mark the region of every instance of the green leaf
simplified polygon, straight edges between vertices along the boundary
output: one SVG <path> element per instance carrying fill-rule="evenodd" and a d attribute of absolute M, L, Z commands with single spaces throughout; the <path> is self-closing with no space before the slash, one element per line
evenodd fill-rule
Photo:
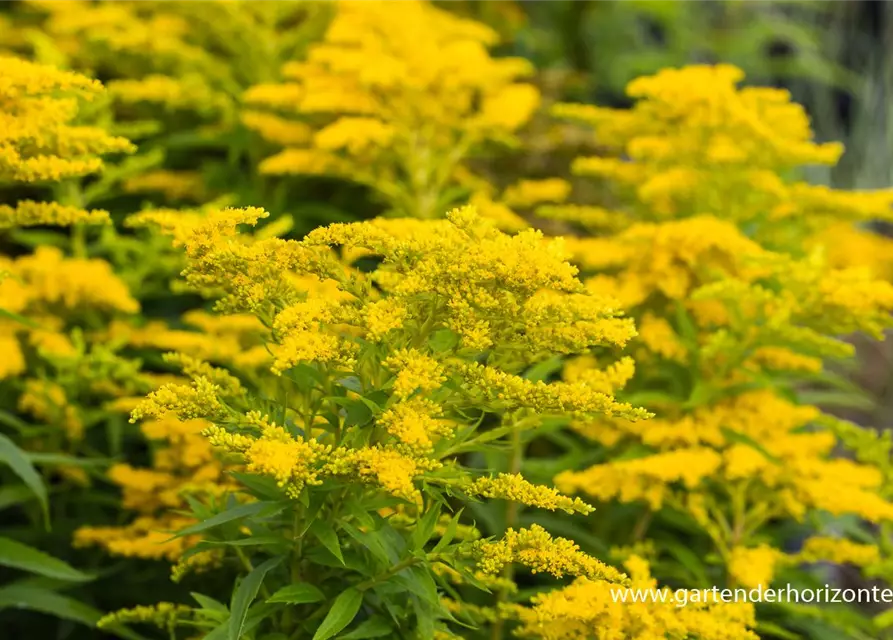
<path fill-rule="evenodd" d="M 29 488 L 23 485 L 15 485 L 7 487 L 0 487 L 0 510 L 19 504 L 22 504 L 34 499 L 34 495 Z"/>
<path fill-rule="evenodd" d="M 0 565 L 21 570 L 55 579 L 76 582 L 85 582 L 94 578 L 77 570 L 65 562 L 36 549 L 8 538 L 0 537 Z"/>
<path fill-rule="evenodd" d="M 437 553 L 447 546 L 453 539 L 457 530 L 462 510 L 460 510 L 450 521 L 445 529 L 444 533 L 432 551 L 432 553 Z"/>
<path fill-rule="evenodd" d="M 780 626 L 774 623 L 766 621 L 759 621 L 756 626 L 756 630 L 760 638 L 767 637 L 771 637 L 780 638 L 784 640 L 802 640 L 802 636 L 787 630 Z"/>
<path fill-rule="evenodd" d="M 275 479 L 265 476 L 235 472 L 229 472 L 229 474 L 247 488 L 256 498 L 273 501 L 281 499 L 284 495 L 284 491 L 278 487 Z"/>
<path fill-rule="evenodd" d="M 801 391 L 797 392 L 797 398 L 801 403 L 815 405 L 820 407 L 870 412 L 877 409 L 878 402 L 865 393 L 856 393 L 848 391 L 816 390 L 814 391 Z"/>
<path fill-rule="evenodd" d="M 10 427 L 21 433 L 26 434 L 34 431 L 35 427 L 28 424 L 20 418 L 13 414 L 4 410 L 0 409 L 0 423 Z"/>
<path fill-rule="evenodd" d="M 436 502 L 416 525 L 412 534 L 411 542 L 413 550 L 421 550 L 432 536 L 441 512 L 441 504 Z"/>
<path fill-rule="evenodd" d="M 383 544 L 378 531 L 374 530 L 370 530 L 362 531 L 345 522 L 341 525 L 343 530 L 359 543 L 361 548 L 365 548 L 376 558 L 385 563 L 397 561 L 397 559 L 389 557 L 388 551 Z"/>
<path fill-rule="evenodd" d="M 678 543 L 674 541 L 665 542 L 667 550 L 690 574 L 699 586 L 707 586 L 709 582 L 702 559 L 686 545 Z"/>
<path fill-rule="evenodd" d="M 97 620 L 101 617 L 101 613 L 91 607 L 69 597 L 61 595 L 47 589 L 36 587 L 15 585 L 0 588 L 0 609 L 13 608 L 36 611 L 94 627 Z"/>
<path fill-rule="evenodd" d="M 326 596 L 316 587 L 307 583 L 299 583 L 286 586 L 280 589 L 265 601 L 271 603 L 303 604 L 317 602 L 324 600 Z"/>
<path fill-rule="evenodd" d="M 392 635 L 394 631 L 389 621 L 382 616 L 376 615 L 364 621 L 356 627 L 353 631 L 339 636 L 339 640 L 362 640 L 370 638 L 377 638 Z"/>
<path fill-rule="evenodd" d="M 346 416 L 344 422 L 345 426 L 363 426 L 369 423 L 373 418 L 373 412 L 362 399 L 356 399 L 345 403 Z"/>
<path fill-rule="evenodd" d="M 257 515 L 266 512 L 266 516 L 273 515 L 283 510 L 285 505 L 272 502 L 262 501 L 239 505 L 217 514 L 201 522 L 176 532 L 173 538 L 177 538 L 197 533 L 234 521 Z"/>
<path fill-rule="evenodd" d="M 879 614 L 873 618 L 873 623 L 880 629 L 885 629 L 893 625 L 893 609 L 890 609 Z"/>
<path fill-rule="evenodd" d="M 47 491 L 42 479 L 28 458 L 26 453 L 17 447 L 7 436 L 0 434 L 0 462 L 6 463 L 12 470 L 38 498 L 40 502 L 45 522 L 49 524 L 49 515 Z"/>
<path fill-rule="evenodd" d="M 33 329 L 43 329 L 42 326 L 30 319 L 14 312 L 4 309 L 0 306 L 0 318 L 5 318 L 21 324 Z"/>
<path fill-rule="evenodd" d="M 540 381 L 544 381 L 561 369 L 564 360 L 559 356 L 554 356 L 533 366 L 524 374 L 524 378 L 534 382 Z"/>
<path fill-rule="evenodd" d="M 328 613 L 316 631 L 312 640 L 327 640 L 333 637 L 353 621 L 363 601 L 363 593 L 355 588 L 350 588 L 342 593 L 337 597 Z"/>
<path fill-rule="evenodd" d="M 267 573 L 282 562 L 284 557 L 280 556 L 269 559 L 252 570 L 241 582 L 233 595 L 231 605 L 231 612 L 228 629 L 227 640 L 241 640 L 242 634 L 249 607 L 256 597 L 259 590 Z"/>
<path fill-rule="evenodd" d="M 55 453 L 38 453 L 28 452 L 27 457 L 33 464 L 58 465 L 84 467 L 96 467 L 109 466 L 116 461 L 110 458 L 82 458 Z"/>
<path fill-rule="evenodd" d="M 444 328 L 436 331 L 429 337 L 428 344 L 435 353 L 439 353 L 453 349 L 459 342 L 459 335 L 451 330 Z"/>
<path fill-rule="evenodd" d="M 331 525 L 321 520 L 315 520 L 308 531 L 321 542 L 325 548 L 329 551 L 343 564 L 345 563 L 337 533 Z"/>
<path fill-rule="evenodd" d="M 212 598 L 196 592 L 191 592 L 190 594 L 202 608 L 205 610 L 223 613 L 228 613 L 227 607 L 222 603 Z"/>

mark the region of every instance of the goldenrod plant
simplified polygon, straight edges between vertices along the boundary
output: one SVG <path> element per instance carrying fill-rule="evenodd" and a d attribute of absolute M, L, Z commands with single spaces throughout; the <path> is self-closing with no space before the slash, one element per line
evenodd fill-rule
<path fill-rule="evenodd" d="M 529 62 L 519 58 L 494 58 L 487 49 L 497 42 L 498 35 L 485 25 L 461 18 L 422 2 L 406 2 L 398 13 L 389 2 L 338 2 L 337 11 L 322 40 L 309 48 L 306 60 L 288 63 L 283 69 L 285 83 L 259 84 L 247 90 L 244 100 L 251 109 L 242 113 L 243 122 L 269 140 L 288 147 L 262 162 L 259 172 L 270 175 L 332 175 L 367 185 L 394 215 L 427 218 L 439 218 L 449 206 L 472 193 L 489 194 L 491 187 L 470 170 L 467 161 L 489 144 L 513 144 L 515 132 L 530 119 L 539 102 L 539 89 L 524 80 L 534 72 Z"/>
<path fill-rule="evenodd" d="M 572 168 L 576 175 L 608 181 L 615 205 L 553 205 L 540 207 L 539 214 L 569 222 L 585 233 L 569 245 L 592 293 L 616 296 L 636 320 L 639 335 L 630 347 L 638 368 L 626 387 L 628 398 L 655 411 L 657 418 L 640 424 L 621 420 L 575 421 L 573 429 L 605 449 L 604 460 L 587 469 L 562 471 L 555 480 L 559 489 L 605 503 L 635 505 L 617 511 L 625 525 L 614 531 L 622 544 L 649 542 L 652 556 L 666 563 L 665 574 L 691 586 L 765 587 L 784 577 L 808 584 L 816 575 L 797 571 L 818 561 L 850 563 L 877 574 L 883 556 L 873 542 L 873 527 L 886 527 L 893 513 L 889 490 L 889 446 L 874 456 L 867 454 L 876 438 L 822 412 L 823 388 L 848 384 L 825 369 L 825 361 L 851 357 L 854 348 L 842 338 L 858 331 L 880 339 L 891 320 L 893 291 L 874 253 L 827 254 L 821 238 L 869 236 L 856 226 L 890 218 L 891 191 L 849 192 L 808 184 L 795 175 L 802 164 L 834 164 L 843 150 L 837 143 L 816 144 L 805 113 L 783 90 L 739 86 L 741 70 L 723 65 L 669 69 L 631 82 L 627 93 L 637 101 L 629 110 L 570 104 L 555 106 L 555 114 L 587 123 L 600 143 L 614 154 L 576 159 Z M 764 632 L 779 633 L 778 618 L 785 615 L 785 627 L 809 632 L 819 621 L 859 638 L 879 633 L 869 620 L 831 609 L 816 614 L 812 605 L 766 605 Z M 595 359 L 571 361 L 564 371 L 566 380 L 587 379 Z M 684 549 L 670 532 L 680 529 L 693 536 Z M 839 539 L 820 536 L 834 530 L 844 534 Z"/>
<path fill-rule="evenodd" d="M 891 326 L 893 255 L 882 225 L 890 221 L 893 190 L 850 192 L 809 182 L 805 167 L 835 167 L 843 147 L 816 139 L 805 110 L 782 89 L 745 86 L 741 70 L 725 64 L 665 69 L 630 83 L 627 108 L 555 103 L 556 84 L 519 56 L 537 23 L 520 20 L 524 4 L 344 2 L 23 2 L 0 9 L 0 622 L 9 637 L 250 640 L 327 640 L 331 638 L 614 640 L 878 639 L 890 636 L 893 617 L 866 603 L 758 603 L 685 595 L 677 589 L 827 588 L 858 580 L 893 584 L 891 437 L 840 418 L 837 408 L 871 404 L 848 374 L 853 335 L 879 340 Z M 564 176 L 551 171 L 578 149 L 582 155 Z"/>

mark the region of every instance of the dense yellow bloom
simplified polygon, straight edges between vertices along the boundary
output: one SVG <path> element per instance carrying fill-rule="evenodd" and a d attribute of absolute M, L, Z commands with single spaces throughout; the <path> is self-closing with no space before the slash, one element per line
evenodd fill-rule
<path fill-rule="evenodd" d="M 632 358 L 625 357 L 603 369 L 597 368 L 597 360 L 591 356 L 582 356 L 569 360 L 566 364 L 563 372 L 565 380 L 569 382 L 583 381 L 593 389 L 605 393 L 612 394 L 624 387 L 635 374 L 635 364 Z"/>
<path fill-rule="evenodd" d="M 602 581 L 580 578 L 567 587 L 533 596 L 531 608 L 519 607 L 513 609 L 521 624 L 520 633 L 525 637 L 540 638 L 544 640 L 578 640 L 595 637 L 605 640 L 619 640 L 627 638 L 654 640 L 698 638 L 702 640 L 756 640 L 757 636 L 751 629 L 756 625 L 753 605 L 749 603 L 697 602 L 681 608 L 672 602 L 670 590 L 663 587 L 667 601 L 622 602 L 614 591 L 622 588 Z M 634 589 L 657 589 L 657 581 L 651 578 L 647 562 L 633 555 L 626 561 Z"/>
<path fill-rule="evenodd" d="M 507 374 L 498 370 L 475 363 L 468 364 L 464 363 L 456 368 L 469 385 L 489 401 L 510 409 L 522 407 L 530 408 L 540 413 L 582 416 L 589 414 L 602 414 L 621 416 L 634 420 L 647 418 L 651 415 L 643 409 L 615 401 L 610 395 L 595 389 L 583 381 L 567 383 L 561 382 L 547 384 L 541 381 L 533 382 L 519 376 Z"/>
<path fill-rule="evenodd" d="M 807 247 L 820 247 L 824 250 L 830 265 L 840 268 L 860 266 L 870 268 L 875 276 L 888 281 L 893 280 L 893 239 L 865 228 L 861 228 L 848 223 L 836 223 L 820 231 L 808 241 Z"/>
<path fill-rule="evenodd" d="M 79 223 L 96 224 L 106 224 L 110 221 L 108 212 L 103 210 L 84 210 L 77 207 L 63 205 L 53 202 L 36 202 L 28 200 L 19 200 L 15 206 L 0 205 L 0 229 L 41 225 L 68 226 Z"/>
<path fill-rule="evenodd" d="M 616 569 L 580 551 L 578 545 L 564 538 L 554 538 L 541 526 L 534 524 L 530 528 L 516 530 L 509 528 L 502 538 L 494 542 L 482 541 L 475 543 L 475 552 L 478 564 L 484 572 L 494 574 L 500 572 L 505 565 L 520 564 L 530 569 L 533 573 L 544 572 L 560 578 L 565 575 L 580 576 L 595 580 L 622 583 L 628 582 L 627 576 Z"/>
<path fill-rule="evenodd" d="M 373 482 L 379 485 L 391 494 L 414 502 L 418 500 L 419 494 L 418 490 L 414 485 L 413 481 L 424 469 L 417 460 L 393 449 L 375 447 L 354 450 L 349 453 L 341 460 L 334 463 L 340 472 L 341 465 L 348 465 L 348 468 L 353 468 L 360 479 L 369 482 Z"/>
<path fill-rule="evenodd" d="M 799 552 L 795 557 L 803 562 L 831 562 L 839 564 L 851 564 L 862 567 L 876 563 L 880 561 L 880 551 L 877 546 L 870 544 L 860 544 L 845 539 L 820 536 L 814 536 L 807 539 Z"/>
<path fill-rule="evenodd" d="M 560 490 L 569 493 L 580 491 L 594 498 L 605 501 L 615 498 L 625 502 L 644 500 L 654 509 L 659 508 L 664 500 L 671 484 L 678 482 L 689 489 L 695 489 L 704 479 L 712 476 L 720 467 L 722 460 L 718 454 L 707 448 L 692 448 L 672 451 L 630 460 L 611 462 L 596 466 L 582 472 L 563 472 L 554 479 Z"/>
<path fill-rule="evenodd" d="M 515 206 L 528 207 L 546 202 L 563 202 L 570 195 L 571 184 L 561 179 L 552 178 L 543 180 L 523 180 L 507 188 L 503 194 L 502 198 L 508 206 Z"/>
<path fill-rule="evenodd" d="M 25 383 L 25 389 L 19 398 L 18 405 L 19 410 L 33 416 L 39 420 L 61 428 L 69 440 L 80 440 L 84 434 L 84 426 L 80 412 L 77 407 L 69 402 L 64 389 L 60 385 L 46 380 L 28 379 Z"/>
<path fill-rule="evenodd" d="M 249 423 L 255 423 L 261 427 L 261 437 L 253 442 L 244 452 L 247 470 L 273 477 L 279 486 L 286 489 L 287 493 L 293 497 L 297 498 L 305 484 L 317 484 L 321 482 L 318 478 L 319 461 L 324 458 L 330 449 L 313 440 L 305 441 L 302 437 L 294 438 L 281 427 L 270 423 L 266 418 L 262 418 L 257 414 L 248 415 Z"/>
<path fill-rule="evenodd" d="M 806 240 L 835 220 L 849 223 L 880 218 L 890 219 L 893 190 L 870 192 L 840 191 L 787 178 L 792 169 L 811 164 L 835 165 L 843 151 L 839 143 L 815 143 L 806 110 L 791 100 L 788 91 L 763 87 L 738 87 L 744 72 L 729 65 L 698 65 L 666 70 L 630 82 L 626 93 L 637 101 L 629 111 L 582 105 L 556 105 L 555 114 L 591 125 L 601 145 L 608 145 L 631 158 L 579 158 L 572 167 L 576 173 L 609 178 L 635 210 L 631 220 L 658 220 L 711 214 L 751 228 L 757 240 L 771 247 L 801 254 Z"/>
<path fill-rule="evenodd" d="M 246 91 L 244 99 L 253 109 L 244 119 L 263 136 L 290 147 L 263 162 L 260 171 L 273 174 L 330 174 L 370 185 L 398 214 L 430 218 L 441 214 L 447 189 L 460 183 L 465 157 L 484 142 L 505 140 L 528 121 L 539 102 L 539 92 L 532 85 L 517 83 L 517 79 L 531 73 L 530 64 L 520 59 L 494 59 L 487 50 L 497 41 L 497 34 L 484 25 L 452 15 L 426 2 L 405 2 L 397 12 L 388 3 L 344 1 L 337 3 L 335 15 L 322 40 L 310 47 L 306 60 L 285 65 L 283 73 L 288 81 L 280 84 L 262 83 Z M 277 115 L 263 117 L 256 109 L 265 108 L 283 115 L 301 116 L 312 122 L 322 121 L 308 137 L 301 122 L 290 125 Z"/>
<path fill-rule="evenodd" d="M 765 545 L 760 545 L 752 548 L 736 547 L 731 550 L 731 556 L 728 567 L 730 578 L 734 584 L 750 589 L 759 587 L 768 588 L 774 576 L 776 565 L 783 555 L 778 549 Z"/>
<path fill-rule="evenodd" d="M 414 350 L 401 350 L 394 353 L 382 362 L 384 366 L 396 372 L 393 391 L 399 398 L 408 398 L 417 390 L 424 392 L 429 392 L 438 388 L 445 379 L 442 366 L 434 359 L 424 354 Z"/>
<path fill-rule="evenodd" d="M 49 66 L 36 64 L 17 58 L 2 56 L 0 60 L 0 171 L 0 179 L 15 181 L 38 182 L 94 173 L 103 166 L 99 156 L 103 154 L 134 151 L 134 147 L 126 139 L 111 136 L 99 128 L 69 124 L 77 114 L 78 98 L 87 99 L 102 91 L 102 86 L 96 81 L 74 73 L 61 71 Z"/>
<path fill-rule="evenodd" d="M 46 40 L 52 42 L 54 52 L 66 58 L 75 69 L 103 69 L 113 96 L 121 102 L 185 110 L 230 126 L 234 124 L 239 94 L 251 84 L 277 78 L 279 66 L 299 51 L 301 33 L 309 17 L 316 13 L 315 6 L 305 3 L 251 2 L 215 3 L 200 7 L 189 2 L 120 2 L 111 4 L 79 2 L 31 2 L 46 16 L 39 28 Z M 247 50 L 240 44 L 244 42 L 263 42 L 264 46 Z"/>
<path fill-rule="evenodd" d="M 552 510 L 560 509 L 568 513 L 580 513 L 587 515 L 595 509 L 578 498 L 572 498 L 562 495 L 554 488 L 530 483 L 518 474 L 500 474 L 494 478 L 480 478 L 474 481 L 466 490 L 470 495 L 477 495 L 492 499 L 504 499 L 526 505 Z"/>
<path fill-rule="evenodd" d="M 439 419 L 442 409 L 439 405 L 423 398 L 419 397 L 396 403 L 380 415 L 378 422 L 385 430 L 403 444 L 424 449 L 430 448 L 439 437 L 449 435 L 453 430 L 452 425 L 447 421 Z"/>
<path fill-rule="evenodd" d="M 114 273 L 110 264 L 100 259 L 66 258 L 60 250 L 51 246 L 41 246 L 31 255 L 23 256 L 8 262 L 0 255 L 0 265 L 4 266 L 25 285 L 24 296 L 26 309 L 35 313 L 51 312 L 56 309 L 71 312 L 90 308 L 108 312 L 133 313 L 139 310 L 139 304 L 131 295 L 124 283 Z"/>
<path fill-rule="evenodd" d="M 91 545 L 101 546 L 113 554 L 131 557 L 176 560 L 199 540 L 195 535 L 173 539 L 170 532 L 194 524 L 193 520 L 175 514 L 187 505 L 184 494 L 203 495 L 219 495 L 232 488 L 232 483 L 225 474 L 224 466 L 215 456 L 211 445 L 201 432 L 210 425 L 202 419 L 181 421 L 169 415 L 155 420 L 145 421 L 140 427 L 146 438 L 161 445 L 153 451 L 153 469 L 142 469 L 123 464 L 114 465 L 108 472 L 110 480 L 123 490 L 123 507 L 135 512 L 136 516 L 129 524 L 119 527 L 82 527 L 75 532 L 75 543 L 80 546 Z"/>

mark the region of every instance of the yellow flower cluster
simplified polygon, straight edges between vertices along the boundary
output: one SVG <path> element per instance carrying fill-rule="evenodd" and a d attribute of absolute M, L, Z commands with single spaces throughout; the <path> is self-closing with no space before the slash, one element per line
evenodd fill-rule
<path fill-rule="evenodd" d="M 636 203 L 635 215 L 638 220 L 662 220 L 712 214 L 753 229 L 754 236 L 764 245 L 798 254 L 807 238 L 836 221 L 856 222 L 890 217 L 893 191 L 861 192 L 839 191 L 786 178 L 792 169 L 811 164 L 835 165 L 843 151 L 839 143 L 816 143 L 804 108 L 791 101 L 788 91 L 763 87 L 738 87 L 744 72 L 729 65 L 699 65 L 667 70 L 631 82 L 626 93 L 637 101 L 632 109 L 622 110 L 582 105 L 556 105 L 555 114 L 593 126 L 600 144 L 613 147 L 630 159 L 594 157 L 576 159 L 573 169 L 579 174 L 609 179 L 625 194 L 625 200 Z"/>
<path fill-rule="evenodd" d="M 539 638 L 543 640 L 576 640 L 593 637 L 611 640 L 634 638 L 641 640 L 656 640 L 696 638 L 703 640 L 756 640 L 758 636 L 751 630 L 756 624 L 753 605 L 749 603 L 700 602 L 679 608 L 672 600 L 672 594 L 664 587 L 666 602 L 658 601 L 623 602 L 615 592 L 621 588 L 604 582 L 580 578 L 568 587 L 534 596 L 530 608 L 516 607 L 513 611 L 520 623 L 519 633 L 524 637 Z M 630 573 L 632 589 L 658 589 L 656 580 L 651 578 L 648 563 L 638 556 L 631 556 L 625 564 Z"/>
<path fill-rule="evenodd" d="M 87 224 L 102 224 L 110 222 L 108 212 L 103 210 L 86 210 L 53 202 L 37 202 L 29 200 L 21 200 L 14 206 L 0 205 L 0 230 L 16 227 L 23 227 L 43 225 L 58 226 L 69 226 L 80 223 Z"/>
<path fill-rule="evenodd" d="M 469 495 L 475 495 L 493 499 L 500 499 L 554 511 L 559 509 L 568 513 L 580 513 L 587 515 L 595 509 L 578 498 L 572 498 L 563 495 L 551 487 L 533 484 L 526 480 L 518 474 L 499 474 L 496 478 L 485 477 L 475 480 L 470 486 L 465 489 Z"/>
<path fill-rule="evenodd" d="M 582 493 L 602 502 L 641 503 L 647 512 L 668 509 L 683 512 L 705 532 L 726 568 L 730 583 L 768 586 L 778 566 L 826 559 L 859 563 L 877 559 L 877 548 L 826 547 L 820 536 L 793 557 L 764 542 L 779 519 L 803 520 L 811 514 L 852 515 L 873 523 L 888 523 L 893 515 L 884 463 L 857 452 L 857 462 L 837 456 L 840 433 L 816 407 L 796 402 L 796 381 L 823 373 L 824 359 L 850 356 L 854 349 L 840 337 L 857 331 L 879 339 L 891 324 L 893 286 L 877 277 L 888 277 L 884 239 L 857 225 L 890 219 L 893 191 L 845 192 L 796 180 L 801 165 L 836 163 L 843 149 L 837 143 L 816 144 L 805 111 L 783 90 L 739 86 L 741 70 L 722 65 L 668 69 L 630 83 L 628 93 L 635 101 L 630 109 L 610 109 L 585 105 L 558 105 L 555 113 L 591 127 L 599 143 L 616 155 L 576 159 L 572 172 L 607 180 L 619 205 L 615 211 L 596 206 L 553 204 L 537 207 L 538 214 L 569 222 L 591 235 L 565 240 L 589 292 L 614 298 L 636 319 L 638 335 L 632 342 L 636 371 L 603 381 L 604 389 L 633 398 L 653 398 L 656 420 L 633 423 L 622 416 L 576 419 L 570 427 L 606 448 L 606 461 L 583 471 L 565 471 L 554 479 L 560 491 Z M 602 379 L 595 357 L 570 361 L 563 372 L 566 382 Z M 857 251 L 840 253 L 849 237 Z M 650 518 L 643 518 L 636 537 L 646 532 Z"/>
<path fill-rule="evenodd" d="M 78 99 L 90 99 L 103 90 L 98 82 L 80 75 L 33 63 L 14 57 L 2 56 L 0 63 L 0 180 L 30 182 L 57 181 L 64 178 L 94 173 L 102 167 L 101 154 L 131 152 L 134 148 L 127 139 L 110 136 L 102 128 L 72 125 L 71 120 L 77 115 Z M 66 214 L 69 218 L 74 214 L 70 211 Z"/>
<path fill-rule="evenodd" d="M 396 214 L 425 218 L 439 217 L 447 206 L 450 187 L 473 185 L 462 162 L 484 142 L 510 140 L 513 133 L 528 121 L 540 100 L 536 87 L 516 81 L 533 72 L 529 62 L 520 59 L 491 57 L 487 49 L 496 43 L 497 34 L 482 24 L 458 17 L 423 1 L 404 2 L 399 12 L 386 2 L 359 2 L 348 0 L 336 3 L 335 16 L 321 41 L 310 47 L 305 61 L 288 63 L 282 70 L 287 82 L 258 84 L 247 91 L 243 99 L 253 110 L 243 115 L 243 122 L 277 144 L 285 144 L 289 147 L 261 163 L 260 171 L 269 174 L 331 174 L 371 186 Z M 286 119 L 297 115 L 314 128 Z"/>
<path fill-rule="evenodd" d="M 474 551 L 478 564 L 482 571 L 493 574 L 499 573 L 506 565 L 519 564 L 529 568 L 533 573 L 544 572 L 560 578 L 565 575 L 580 576 L 596 581 L 611 583 L 629 584 L 627 576 L 616 569 L 582 552 L 576 544 L 564 538 L 554 538 L 540 526 L 535 524 L 526 529 L 508 529 L 499 541 L 480 541 L 475 544 Z"/>
<path fill-rule="evenodd" d="M 731 551 L 731 555 L 728 567 L 730 582 L 735 585 L 739 585 L 749 589 L 760 587 L 767 588 L 772 581 L 776 567 L 783 555 L 779 550 L 767 545 L 763 544 L 752 548 L 735 547 Z"/>
<path fill-rule="evenodd" d="M 191 607 L 167 602 L 160 602 L 150 606 L 139 606 L 114 612 L 103 617 L 97 622 L 97 626 L 101 629 L 124 623 L 148 623 L 173 633 L 177 622 L 191 617 Z"/>
<path fill-rule="evenodd" d="M 314 6 L 305 3 L 251 2 L 213 3 L 200 8 L 189 2 L 121 2 L 113 4 L 76 1 L 64 3 L 30 2 L 39 15 L 39 31 L 50 44 L 48 50 L 77 70 L 102 70 L 113 97 L 123 105 L 144 104 L 153 107 L 190 112 L 231 126 L 235 121 L 240 93 L 253 83 L 277 78 L 279 67 L 299 51 L 303 29 L 318 11 Z M 265 46 L 248 48 L 239 45 L 243 37 L 245 42 L 263 42 Z M 161 118 L 164 114 L 150 107 L 149 117 Z M 47 56 L 47 50 L 37 51 Z"/>
<path fill-rule="evenodd" d="M 140 427 L 147 440 L 155 444 L 152 469 L 136 468 L 128 464 L 118 464 L 109 469 L 108 478 L 122 489 L 122 507 L 136 513 L 136 517 L 129 524 L 119 527 L 82 527 L 75 532 L 75 544 L 80 546 L 95 545 L 103 547 L 112 554 L 140 558 L 176 560 L 199 540 L 196 536 L 172 538 L 171 532 L 194 524 L 194 520 L 176 513 L 187 506 L 187 495 L 218 496 L 233 488 L 232 481 L 228 479 L 224 467 L 214 454 L 212 444 L 201 434 L 210 424 L 203 420 L 180 420 L 170 415 L 157 420 L 144 422 Z"/>

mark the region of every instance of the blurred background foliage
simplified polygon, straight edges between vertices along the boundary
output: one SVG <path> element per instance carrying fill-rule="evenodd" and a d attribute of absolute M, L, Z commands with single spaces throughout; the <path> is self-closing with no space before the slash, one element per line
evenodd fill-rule
<path fill-rule="evenodd" d="M 588 1 L 536 1 L 442 2 L 442 6 L 470 15 L 495 27 L 505 37 L 503 52 L 530 58 L 543 75 L 541 81 L 562 99 L 622 107 L 630 104 L 623 90 L 630 79 L 666 68 L 695 63 L 731 63 L 746 71 L 746 84 L 779 86 L 790 89 L 795 100 L 807 106 L 820 140 L 844 140 L 848 153 L 832 175 L 816 175 L 811 178 L 849 188 L 875 188 L 891 184 L 890 90 L 893 85 L 893 59 L 887 46 L 893 33 L 893 9 L 888 2 L 869 0 L 801 0 L 677 2 L 654 0 Z"/>

